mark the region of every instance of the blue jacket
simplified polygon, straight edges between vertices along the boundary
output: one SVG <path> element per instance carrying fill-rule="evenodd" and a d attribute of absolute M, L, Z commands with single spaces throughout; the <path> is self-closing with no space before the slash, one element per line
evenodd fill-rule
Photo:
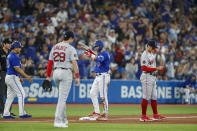
<path fill-rule="evenodd" d="M 196 88 L 196 80 L 192 81 L 191 82 L 191 77 L 194 75 L 192 75 L 183 83 L 183 87 L 186 88 L 188 86 L 191 88 Z"/>

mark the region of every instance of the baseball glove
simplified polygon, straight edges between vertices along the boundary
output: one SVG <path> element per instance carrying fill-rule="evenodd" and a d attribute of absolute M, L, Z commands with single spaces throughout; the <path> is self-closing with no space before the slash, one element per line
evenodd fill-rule
<path fill-rule="evenodd" d="M 47 92 L 51 92 L 52 90 L 52 85 L 51 81 L 50 81 L 46 79 L 46 80 L 43 81 L 42 86 L 43 90 Z"/>

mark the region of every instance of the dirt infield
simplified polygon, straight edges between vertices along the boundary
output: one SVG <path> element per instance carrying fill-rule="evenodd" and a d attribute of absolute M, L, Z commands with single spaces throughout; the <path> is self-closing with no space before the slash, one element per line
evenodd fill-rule
<path fill-rule="evenodd" d="M 197 124 L 197 114 L 175 114 L 171 115 L 165 115 L 167 118 L 163 120 L 158 121 L 146 122 L 140 122 L 139 120 L 140 116 L 135 115 L 125 116 L 109 116 L 108 120 L 106 121 L 99 121 L 83 120 L 79 120 L 80 117 L 78 116 L 72 117 L 68 117 L 69 124 L 70 123 L 110 123 L 129 124 L 142 124 L 140 123 L 147 124 L 149 123 L 154 124 Z M 22 119 L 18 119 L 10 120 L 0 119 L 0 123 L 8 123 L 25 122 L 46 122 L 53 123 L 54 119 L 55 118 L 48 117 L 50 118 L 42 117 L 44 118 L 40 118 Z M 27 104 L 24 106 L 56 106 L 56 104 Z M 140 105 L 134 104 L 110 104 L 110 106 L 138 106 Z M 75 107 L 82 106 L 82 104 L 69 104 L 66 106 L 73 106 Z M 180 106 L 197 107 L 197 105 L 177 105 Z M 83 104 L 83 106 L 93 106 L 90 104 Z M 158 106 L 169 106 L 166 104 L 162 104 Z M 16 106 L 18 105 L 13 105 Z M 173 105 L 168 105 L 171 106 Z M 176 104 L 175 106 L 177 106 Z M 152 117 L 151 115 L 150 117 Z"/>
<path fill-rule="evenodd" d="M 142 124 L 140 123 L 147 124 L 149 123 L 154 124 L 197 124 L 197 114 L 183 114 L 177 115 L 178 114 L 174 115 L 166 115 L 167 117 L 166 119 L 158 121 L 146 122 L 140 122 L 139 120 L 140 116 L 109 116 L 109 120 L 107 121 L 101 121 L 83 120 L 79 120 L 80 117 L 69 117 L 68 119 L 69 123 L 111 123 L 128 124 Z M 46 122 L 52 123 L 54 119 L 55 118 L 50 118 L 42 117 L 44 118 L 39 118 L 23 119 L 18 119 L 10 120 L 0 119 L 0 123 L 8 123 L 25 122 Z"/>

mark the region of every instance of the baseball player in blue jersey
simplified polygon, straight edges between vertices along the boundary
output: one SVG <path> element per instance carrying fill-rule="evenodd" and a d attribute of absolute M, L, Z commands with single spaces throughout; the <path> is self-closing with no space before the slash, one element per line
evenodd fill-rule
<path fill-rule="evenodd" d="M 20 54 L 21 50 L 22 47 L 20 42 L 16 41 L 14 41 L 11 45 L 11 51 L 7 58 L 7 73 L 5 78 L 5 82 L 7 86 L 7 97 L 4 110 L 3 117 L 5 119 L 15 119 L 15 117 L 11 116 L 9 110 L 11 105 L 13 101 L 16 96 L 18 97 L 19 111 L 19 118 L 25 119 L 26 118 L 31 118 L 32 116 L 25 113 L 24 106 L 25 92 L 23 88 L 21 83 L 23 83 L 24 82 L 22 78 L 20 78 L 20 75 L 24 77 L 30 82 L 32 82 L 32 81 L 31 77 L 26 74 L 21 68 L 21 63 L 18 55 Z"/>
<path fill-rule="evenodd" d="M 107 120 L 108 118 L 108 98 L 107 96 L 108 86 L 110 82 L 110 76 L 109 72 L 110 58 L 108 52 L 104 50 L 104 46 L 103 41 L 99 40 L 97 40 L 94 45 L 93 49 L 97 51 L 98 55 L 97 56 L 87 51 L 84 52 L 84 54 L 91 57 L 91 59 L 96 61 L 96 65 L 95 69 L 96 77 L 93 83 L 92 87 L 90 91 L 90 96 L 93 103 L 94 109 L 94 110 L 93 114 L 89 115 L 89 117 L 95 117 L 97 121 L 98 120 Z M 100 93 L 100 97 L 102 102 L 103 108 L 103 115 L 100 115 L 99 105 L 98 98 L 98 93 Z"/>
<path fill-rule="evenodd" d="M 183 84 L 185 96 L 185 100 L 186 104 L 189 104 L 189 100 L 192 94 L 193 96 L 194 94 L 196 101 L 197 104 L 197 96 L 196 81 L 196 76 L 193 74 L 192 73 L 189 77 Z"/>

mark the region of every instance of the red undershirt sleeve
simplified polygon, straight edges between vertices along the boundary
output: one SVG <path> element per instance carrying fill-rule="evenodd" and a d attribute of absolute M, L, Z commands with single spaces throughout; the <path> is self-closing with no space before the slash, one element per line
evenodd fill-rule
<path fill-rule="evenodd" d="M 141 69 L 144 71 L 150 72 L 151 71 L 156 71 L 156 68 L 151 68 L 146 66 L 142 66 Z"/>
<path fill-rule="evenodd" d="M 53 62 L 54 61 L 50 60 L 48 61 L 47 70 L 47 77 L 50 77 L 52 72 Z"/>

